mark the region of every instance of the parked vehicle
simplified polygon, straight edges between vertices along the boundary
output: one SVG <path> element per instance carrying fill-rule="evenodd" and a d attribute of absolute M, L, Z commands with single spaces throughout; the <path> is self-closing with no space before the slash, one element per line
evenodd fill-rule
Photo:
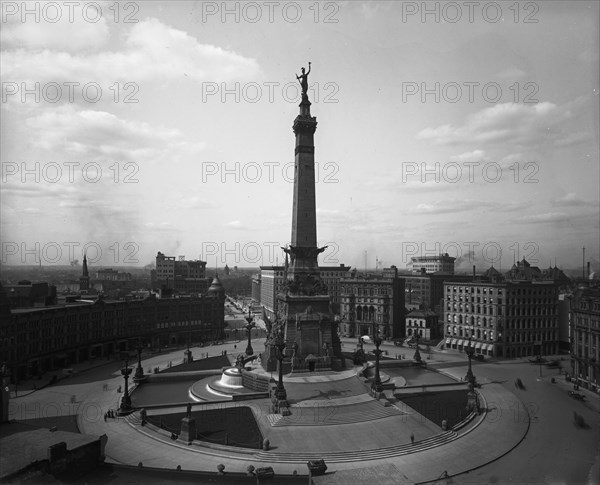
<path fill-rule="evenodd" d="M 485 360 L 485 356 L 482 354 L 477 354 L 474 356 L 476 360 L 480 361 L 484 361 Z"/>
<path fill-rule="evenodd" d="M 568 395 L 573 398 L 577 400 L 584 401 L 585 399 L 585 395 L 574 391 L 568 391 Z"/>

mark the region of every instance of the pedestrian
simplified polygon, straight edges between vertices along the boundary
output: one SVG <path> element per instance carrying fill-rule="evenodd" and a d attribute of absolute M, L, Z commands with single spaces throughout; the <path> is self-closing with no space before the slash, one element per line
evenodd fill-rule
<path fill-rule="evenodd" d="M 410 436 L 411 440 L 411 443 L 414 444 L 415 438 L 414 434 L 412 432 L 411 434 L 411 438 Z"/>
<path fill-rule="evenodd" d="M 104 416 L 104 420 L 106 423 L 107 419 L 107 414 L 105 411 Z"/>

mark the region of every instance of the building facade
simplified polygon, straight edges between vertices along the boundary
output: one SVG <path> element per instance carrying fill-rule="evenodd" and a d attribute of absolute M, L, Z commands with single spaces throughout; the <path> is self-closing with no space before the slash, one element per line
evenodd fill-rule
<path fill-rule="evenodd" d="M 441 274 L 427 274 L 423 272 L 418 275 L 402 275 L 405 282 L 405 305 L 408 310 L 414 310 L 416 309 L 433 311 L 441 315 L 443 311 L 442 305 L 444 297 L 444 282 L 451 280 L 454 281 L 469 281 L 473 279 L 471 276 L 463 275 Z"/>
<path fill-rule="evenodd" d="M 163 287 L 176 293 L 201 294 L 206 292 L 211 282 L 210 278 L 206 278 L 206 262 L 198 260 L 185 260 L 183 256 L 178 259 L 171 256 L 166 256 L 159 251 L 156 257 L 156 269 L 153 275 L 155 279 L 151 282 L 155 288 L 161 288 Z"/>
<path fill-rule="evenodd" d="M 6 362 L 14 375 L 21 379 L 68 366 L 85 360 L 110 356 L 122 350 L 128 350 L 141 341 L 146 346 L 157 348 L 185 343 L 189 337 L 194 341 L 207 341 L 223 338 L 224 324 L 224 293 L 215 288 L 202 297 L 196 298 L 161 300 L 151 296 L 142 300 L 108 301 L 101 297 L 95 300 L 80 300 L 62 305 L 12 310 L 3 305 L 3 313 L 0 317 L 0 362 Z M 4 290 L 0 285 L 0 291 L 6 299 Z"/>
<path fill-rule="evenodd" d="M 557 354 L 559 348 L 558 325 L 558 286 L 552 281 L 496 281 L 454 282 L 444 282 L 444 334 L 446 347 L 463 351 L 470 339 L 477 352 L 485 355 L 510 358 L 528 356 Z"/>
<path fill-rule="evenodd" d="M 419 338 L 426 340 L 435 340 L 441 337 L 441 333 L 439 326 L 439 315 L 433 311 L 425 310 L 412 310 L 406 316 L 406 336 L 409 337 L 419 334 Z"/>
<path fill-rule="evenodd" d="M 410 269 L 412 274 L 421 274 L 423 269 L 427 273 L 446 272 L 444 273 L 454 274 L 454 263 L 456 258 L 452 257 L 447 253 L 434 256 L 427 256 L 411 257 Z"/>
<path fill-rule="evenodd" d="M 575 293 L 572 300 L 571 317 L 571 358 L 572 376 L 576 383 L 585 388 L 598 392 L 600 383 L 600 287 L 581 287 Z"/>
<path fill-rule="evenodd" d="M 123 282 L 132 281 L 132 277 L 131 273 L 125 272 L 120 272 L 111 268 L 105 268 L 96 272 L 96 279 L 102 281 L 119 282 Z"/>
<path fill-rule="evenodd" d="M 277 295 L 283 291 L 283 282 L 284 266 L 261 266 L 260 283 L 260 302 L 265 310 L 265 314 L 268 319 L 274 321 L 277 310 Z"/>
<path fill-rule="evenodd" d="M 257 304 L 261 304 L 261 274 L 259 273 L 252 276 L 251 287 L 251 294 L 253 302 Z"/>
<path fill-rule="evenodd" d="M 340 281 L 341 291 L 341 314 L 340 331 L 343 336 L 356 337 L 363 335 L 373 335 L 374 328 L 378 329 L 379 335 L 385 338 L 399 338 L 405 336 L 404 302 L 404 280 L 400 278 L 362 277 L 344 278 Z"/>

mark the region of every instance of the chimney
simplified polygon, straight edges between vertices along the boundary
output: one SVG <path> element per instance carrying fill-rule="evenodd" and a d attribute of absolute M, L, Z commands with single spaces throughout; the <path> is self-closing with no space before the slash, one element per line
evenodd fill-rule
<path fill-rule="evenodd" d="M 472 273 L 473 277 L 473 281 L 475 281 L 476 277 L 476 265 L 473 265 L 472 268 L 473 272 Z"/>

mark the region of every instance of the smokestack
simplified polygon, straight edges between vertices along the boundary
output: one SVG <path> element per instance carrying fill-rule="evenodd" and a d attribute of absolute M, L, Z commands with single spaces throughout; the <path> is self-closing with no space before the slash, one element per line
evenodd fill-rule
<path fill-rule="evenodd" d="M 475 281 L 476 277 L 476 265 L 473 265 L 472 270 L 473 268 L 473 281 Z"/>
<path fill-rule="evenodd" d="M 590 277 L 590 274 L 591 264 L 588 260 L 587 265 L 587 279 L 591 278 Z"/>
<path fill-rule="evenodd" d="M 582 258 L 582 274 L 584 280 L 585 278 L 585 247 L 583 247 L 582 250 L 583 253 Z"/>

